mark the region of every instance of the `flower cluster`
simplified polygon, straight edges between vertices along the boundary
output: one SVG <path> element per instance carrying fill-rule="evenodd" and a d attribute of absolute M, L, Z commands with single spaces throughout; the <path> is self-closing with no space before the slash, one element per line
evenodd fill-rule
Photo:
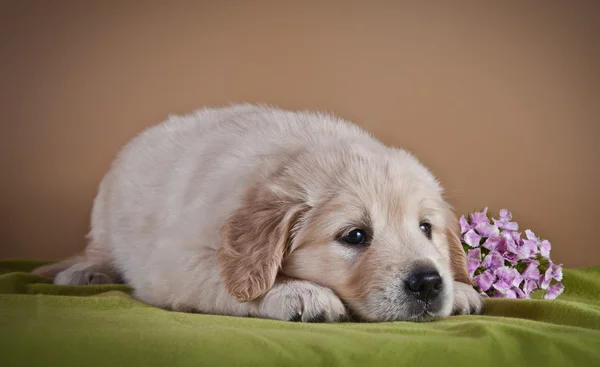
<path fill-rule="evenodd" d="M 492 218 L 486 207 L 480 212 L 473 212 L 466 219 L 463 215 L 460 220 L 462 246 L 467 255 L 468 270 L 475 287 L 482 294 L 490 297 L 513 298 L 531 298 L 531 292 L 538 290 L 544 290 L 544 299 L 554 299 L 563 293 L 564 287 L 562 283 L 562 265 L 555 265 L 550 258 L 551 243 L 547 240 L 539 238 L 530 230 L 525 231 L 525 239 L 518 230 L 518 224 L 512 221 L 512 214 L 506 209 L 501 210 L 498 219 Z"/>

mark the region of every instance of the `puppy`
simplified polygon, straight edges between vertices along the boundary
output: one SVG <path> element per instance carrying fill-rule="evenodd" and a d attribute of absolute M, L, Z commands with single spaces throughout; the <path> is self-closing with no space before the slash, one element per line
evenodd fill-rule
<path fill-rule="evenodd" d="M 356 126 L 335 116 L 309 112 L 294 112 L 262 106 L 236 105 L 225 108 L 207 108 L 183 117 L 172 117 L 137 136 L 121 150 L 100 185 L 92 211 L 88 246 L 83 253 L 59 263 L 37 268 L 33 273 L 54 277 L 54 284 L 75 285 L 110 283 L 122 280 L 133 288 L 135 298 L 149 304 L 176 311 L 255 317 L 304 322 L 353 320 L 374 322 L 399 320 L 426 321 L 454 314 L 480 313 L 484 302 L 470 284 L 465 257 L 458 238 L 456 218 L 442 196 L 442 188 L 431 173 L 408 152 L 384 145 Z"/>

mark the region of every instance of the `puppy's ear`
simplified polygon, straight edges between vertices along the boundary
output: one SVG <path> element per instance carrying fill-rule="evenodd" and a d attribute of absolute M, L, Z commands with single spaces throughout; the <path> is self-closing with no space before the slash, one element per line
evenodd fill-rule
<path fill-rule="evenodd" d="M 287 196 L 263 186 L 250 191 L 241 207 L 231 216 L 222 229 L 222 240 L 218 255 L 222 279 L 228 292 L 241 302 L 251 301 L 265 294 L 273 285 L 277 274 L 281 266 L 284 255 L 293 235 L 294 227 L 302 213 L 308 210 L 308 206 Z"/>
<path fill-rule="evenodd" d="M 472 282 L 469 276 L 468 271 L 466 254 L 463 249 L 459 235 L 460 228 L 458 220 L 454 213 L 449 211 L 447 218 L 448 225 L 445 233 L 449 246 L 451 270 L 453 274 L 454 280 L 465 284 L 472 285 Z"/>

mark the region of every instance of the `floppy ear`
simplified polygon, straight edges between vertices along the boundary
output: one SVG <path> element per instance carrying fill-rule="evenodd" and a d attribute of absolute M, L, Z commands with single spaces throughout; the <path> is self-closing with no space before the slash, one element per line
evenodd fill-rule
<path fill-rule="evenodd" d="M 283 198 L 267 188 L 264 187 L 250 191 L 242 205 L 229 219 L 222 229 L 222 240 L 218 255 L 222 279 L 228 292 L 240 302 L 245 302 L 253 300 L 265 294 L 273 285 L 292 235 L 295 224 L 303 212 L 309 208 L 304 204 L 294 201 L 290 198 Z"/>
<path fill-rule="evenodd" d="M 468 273 L 467 260 L 466 255 L 463 249 L 459 235 L 460 228 L 457 217 L 452 212 L 447 216 L 449 223 L 446 229 L 446 236 L 449 247 L 451 270 L 455 281 L 456 281 L 470 285 L 473 285 Z"/>

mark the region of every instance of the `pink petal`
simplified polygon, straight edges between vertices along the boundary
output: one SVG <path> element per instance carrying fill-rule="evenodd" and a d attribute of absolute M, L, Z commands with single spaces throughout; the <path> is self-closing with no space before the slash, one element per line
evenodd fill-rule
<path fill-rule="evenodd" d="M 529 230 L 525 230 L 525 232 L 527 239 L 538 242 L 539 240 L 536 236 L 534 232 L 528 229 Z"/>
<path fill-rule="evenodd" d="M 544 240 L 539 243 L 539 249 L 542 256 L 547 259 L 549 258 L 550 254 L 551 247 L 551 243 L 547 240 Z"/>
<path fill-rule="evenodd" d="M 516 231 L 511 231 L 509 232 L 508 232 L 514 242 L 517 246 L 521 244 L 523 240 L 521 237 L 521 233 Z"/>
<path fill-rule="evenodd" d="M 474 226 L 480 223 L 489 223 L 489 220 L 487 216 L 487 212 L 488 208 L 486 207 L 480 212 L 475 212 L 471 213 L 471 224 Z"/>
<path fill-rule="evenodd" d="M 539 264 L 536 260 L 535 262 L 532 261 L 523 272 L 522 275 L 524 278 L 528 280 L 533 279 L 537 280 L 541 276 L 540 272 L 538 268 Z"/>
<path fill-rule="evenodd" d="M 512 288 L 509 283 L 506 282 L 502 280 L 498 280 L 491 286 L 499 292 L 504 295 Z"/>
<path fill-rule="evenodd" d="M 466 232 L 471 228 L 463 214 L 459 220 L 460 225 L 461 233 L 462 234 Z"/>
<path fill-rule="evenodd" d="M 537 254 L 538 248 L 537 244 L 533 241 L 529 240 L 524 240 L 522 245 L 517 248 L 517 255 L 518 253 L 520 259 L 527 259 Z"/>
<path fill-rule="evenodd" d="M 479 247 L 480 242 L 481 238 L 473 229 L 471 229 L 464 234 L 464 241 L 471 247 Z"/>
<path fill-rule="evenodd" d="M 504 266 L 496 269 L 495 274 L 498 278 L 513 287 L 517 287 L 522 283 L 523 279 L 522 275 L 514 268 Z"/>
<path fill-rule="evenodd" d="M 478 223 L 475 227 L 476 230 L 479 234 L 480 235 L 484 237 L 498 237 L 500 234 L 498 227 L 494 225 L 487 223 L 481 222 L 483 223 Z"/>
<path fill-rule="evenodd" d="M 474 279 L 475 283 L 480 290 L 484 292 L 488 290 L 489 290 L 496 278 L 492 271 L 488 270 L 487 270 L 479 275 L 477 275 Z"/>
<path fill-rule="evenodd" d="M 555 299 L 562 294 L 564 290 L 564 286 L 562 283 L 558 282 L 549 288 L 544 295 L 544 299 L 551 300 Z"/>
<path fill-rule="evenodd" d="M 470 259 L 467 260 L 467 265 L 469 276 L 472 277 L 477 269 L 479 268 L 480 264 L 481 263 L 476 260 Z"/>
<path fill-rule="evenodd" d="M 514 289 L 511 288 L 505 292 L 505 298 L 514 299 L 518 298 L 516 293 Z"/>
<path fill-rule="evenodd" d="M 517 296 L 517 298 L 523 299 L 526 298 L 530 298 L 528 294 L 526 294 L 518 287 L 514 287 L 513 289 L 515 292 Z"/>
<path fill-rule="evenodd" d="M 474 259 L 478 261 L 481 261 L 481 252 L 480 248 L 476 248 L 476 249 L 469 250 L 467 253 L 467 258 L 470 259 Z"/>
<path fill-rule="evenodd" d="M 519 229 L 518 223 L 514 222 L 511 222 L 512 218 L 512 214 L 507 210 L 506 209 L 502 209 L 501 211 L 500 209 L 500 219 L 494 219 L 494 222 L 497 227 L 504 230 L 508 230 L 515 231 Z"/>
<path fill-rule="evenodd" d="M 552 270 L 552 277 L 558 281 L 562 281 L 563 278 L 562 265 L 556 265 L 554 264 L 551 266 Z"/>
<path fill-rule="evenodd" d="M 511 222 L 500 220 L 494 220 L 494 223 L 498 228 L 506 230 L 510 230 L 515 231 L 519 228 L 517 223 L 515 222 Z"/>
<path fill-rule="evenodd" d="M 487 254 L 483 260 L 482 264 L 484 267 L 493 271 L 503 266 L 504 264 L 504 259 L 500 253 L 496 251 L 492 251 Z"/>
<path fill-rule="evenodd" d="M 505 239 L 506 249 L 505 251 L 507 251 L 511 253 L 516 254 L 518 253 L 518 245 L 516 241 L 515 243 L 513 236 L 509 233 L 503 233 L 503 238 Z"/>
<path fill-rule="evenodd" d="M 528 295 L 533 291 L 539 288 L 538 287 L 536 280 L 532 279 L 529 279 L 525 281 L 523 289 L 526 295 L 527 294 Z"/>
<path fill-rule="evenodd" d="M 551 266 L 546 270 L 545 274 L 542 275 L 540 279 L 540 284 L 541 282 L 540 288 L 545 290 L 548 289 L 549 286 L 552 279 L 553 279 L 552 274 L 552 266 Z"/>
<path fill-rule="evenodd" d="M 512 284 L 512 283 L 515 278 L 515 269 L 505 266 L 503 266 L 495 270 L 495 274 L 500 280 L 504 281 L 508 285 Z"/>
<path fill-rule="evenodd" d="M 498 250 L 496 251 L 502 252 L 505 248 L 504 244 L 506 240 L 504 238 L 500 237 L 488 237 L 482 246 L 483 247 L 491 251 Z"/>
<path fill-rule="evenodd" d="M 522 282 L 524 279 L 522 275 L 515 269 L 513 269 L 514 271 L 514 278 L 511 284 L 514 287 L 519 287 Z"/>
<path fill-rule="evenodd" d="M 518 255 L 509 253 L 508 252 L 503 255 L 503 259 L 510 264 L 510 265 L 515 266 L 518 264 L 519 258 L 518 260 Z"/>
<path fill-rule="evenodd" d="M 468 270 L 471 277 L 474 273 L 481 264 L 481 252 L 480 248 L 476 248 L 476 249 L 469 250 L 467 254 L 467 260 Z"/>
<path fill-rule="evenodd" d="M 500 215 L 501 220 L 505 221 L 509 221 L 512 220 L 512 216 L 511 212 L 510 212 L 506 209 L 501 209 L 499 213 Z"/>

